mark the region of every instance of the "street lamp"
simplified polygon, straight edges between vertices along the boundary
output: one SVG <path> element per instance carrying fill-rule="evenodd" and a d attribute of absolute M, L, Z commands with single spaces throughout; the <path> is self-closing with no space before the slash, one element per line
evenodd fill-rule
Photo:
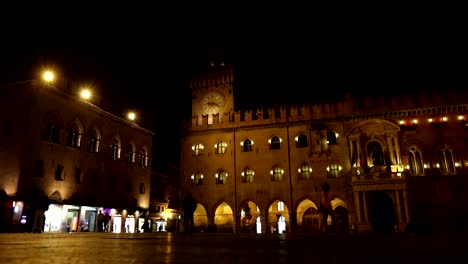
<path fill-rule="evenodd" d="M 89 100 L 90 99 L 92 95 L 90 90 L 86 88 L 85 88 L 81 90 L 80 94 L 81 98 L 85 100 Z"/>
<path fill-rule="evenodd" d="M 47 71 L 49 70 L 45 71 L 44 72 L 42 76 L 44 81 L 46 81 L 48 83 L 52 83 L 55 78 L 54 73 L 51 71 Z"/>
<path fill-rule="evenodd" d="M 134 121 L 136 118 L 136 116 L 135 112 L 130 111 L 129 113 L 128 111 L 127 117 L 129 120 Z"/>

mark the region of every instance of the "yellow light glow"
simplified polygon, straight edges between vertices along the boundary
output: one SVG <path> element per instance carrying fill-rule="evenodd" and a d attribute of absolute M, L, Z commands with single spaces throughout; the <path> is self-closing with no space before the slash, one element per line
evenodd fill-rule
<path fill-rule="evenodd" d="M 134 121 L 136 118 L 136 114 L 133 112 L 129 112 L 127 116 L 128 119 Z"/>
<path fill-rule="evenodd" d="M 418 120 L 417 119 L 413 119 L 413 123 L 416 124 L 418 123 Z"/>
<path fill-rule="evenodd" d="M 428 122 L 432 123 L 430 122 L 433 122 L 433 120 L 434 119 L 430 118 L 429 117 Z"/>
<path fill-rule="evenodd" d="M 458 120 L 463 120 L 465 118 L 461 115 L 459 115 L 458 118 Z"/>
<path fill-rule="evenodd" d="M 52 82 L 54 80 L 54 76 L 53 72 L 49 71 L 45 71 L 43 74 L 43 79 L 47 82 Z"/>
<path fill-rule="evenodd" d="M 442 119 L 444 122 L 448 120 L 448 118 L 447 117 L 443 117 Z"/>
<path fill-rule="evenodd" d="M 399 122 L 400 125 L 403 125 L 404 123 L 403 119 L 402 121 L 401 119 Z"/>
<path fill-rule="evenodd" d="M 86 99 L 84 100 L 89 100 L 91 97 L 91 91 L 88 89 L 83 89 L 80 94 L 81 98 Z"/>

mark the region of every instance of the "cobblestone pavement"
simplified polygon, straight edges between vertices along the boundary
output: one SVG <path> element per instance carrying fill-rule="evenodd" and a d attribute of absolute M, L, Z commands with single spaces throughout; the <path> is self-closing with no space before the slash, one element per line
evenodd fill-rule
<path fill-rule="evenodd" d="M 196 233 L 191 235 L 180 233 L 153 233 L 133 234 L 87 233 L 55 234 L 47 233 L 37 234 L 21 233 L 17 234 L 0 234 L 0 263 L 104 263 L 238 263 L 293 263 L 297 262 L 312 263 L 396 263 L 447 263 L 464 257 L 468 250 L 467 236 L 439 235 L 435 236 L 405 235 L 380 236 L 370 235 L 349 236 L 319 235 L 264 235 Z"/>

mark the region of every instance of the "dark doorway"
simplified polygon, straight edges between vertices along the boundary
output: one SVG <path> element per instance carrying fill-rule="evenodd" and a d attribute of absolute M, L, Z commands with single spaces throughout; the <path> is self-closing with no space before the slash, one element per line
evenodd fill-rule
<path fill-rule="evenodd" d="M 379 233 L 391 233 L 395 232 L 395 227 L 396 223 L 395 218 L 395 214 L 393 202 L 390 196 L 383 191 L 368 191 L 369 197 L 370 218 L 374 232 Z"/>

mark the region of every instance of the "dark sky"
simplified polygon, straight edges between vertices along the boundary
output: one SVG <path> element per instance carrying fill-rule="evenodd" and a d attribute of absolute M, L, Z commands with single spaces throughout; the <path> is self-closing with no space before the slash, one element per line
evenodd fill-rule
<path fill-rule="evenodd" d="M 185 86 L 190 74 L 206 67 L 213 50 L 223 50 L 228 62 L 234 63 L 238 73 L 236 100 L 242 107 L 250 108 L 258 104 L 288 103 L 318 100 L 324 100 L 345 90 L 358 94 L 369 92 L 387 94 L 410 91 L 421 92 L 430 87 L 458 86 L 464 88 L 468 80 L 468 46 L 463 32 L 448 25 L 418 23 L 410 24 L 380 23 L 370 20 L 364 23 L 351 23 L 347 21 L 319 20 L 301 21 L 278 19 L 248 23 L 237 17 L 229 17 L 221 21 L 222 16 L 205 18 L 202 23 L 192 19 L 179 20 L 175 18 L 142 23 L 133 23 L 123 20 L 118 23 L 101 23 L 84 27 L 77 26 L 46 31 L 40 30 L 8 30 L 1 33 L 2 45 L 0 49 L 0 81 L 5 82 L 32 79 L 40 67 L 54 66 L 68 80 L 89 82 L 94 85 L 97 93 L 112 102 L 109 110 L 119 116 L 125 108 L 136 108 L 140 111 L 143 125 L 157 132 L 157 143 L 171 141 L 179 124 L 181 112 L 177 109 L 190 110 L 190 95 Z M 178 155 L 175 151 L 169 155 L 161 154 L 161 158 Z"/>

